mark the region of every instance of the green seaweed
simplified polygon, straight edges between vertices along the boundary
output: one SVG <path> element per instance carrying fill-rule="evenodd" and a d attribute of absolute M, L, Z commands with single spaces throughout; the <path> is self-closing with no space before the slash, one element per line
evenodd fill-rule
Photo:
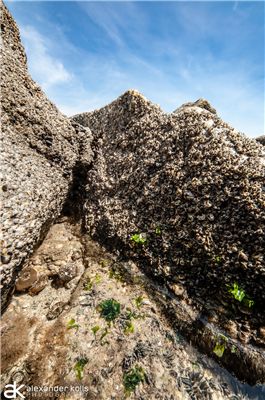
<path fill-rule="evenodd" d="M 94 335 L 96 335 L 96 332 L 100 329 L 99 326 L 96 326 L 90 329 L 93 331 Z"/>
<path fill-rule="evenodd" d="M 101 345 L 104 346 L 105 344 L 109 344 L 107 345 L 111 344 L 106 340 L 107 341 L 102 342 Z"/>
<path fill-rule="evenodd" d="M 222 357 L 225 350 L 225 347 L 224 346 L 217 343 L 216 344 L 216 345 L 213 351 L 218 357 Z"/>
<path fill-rule="evenodd" d="M 243 299 L 243 303 L 249 306 L 250 307 L 254 305 L 254 301 L 250 299 L 246 296 L 245 292 L 238 284 L 234 283 L 233 284 L 229 283 L 231 284 L 226 284 L 226 286 L 230 287 L 229 291 L 228 292 L 232 294 L 233 294 L 235 299 L 241 302 Z"/>
<path fill-rule="evenodd" d="M 109 276 L 110 278 L 114 278 L 113 277 L 115 273 L 115 269 L 111 269 Z"/>
<path fill-rule="evenodd" d="M 87 283 L 88 285 L 83 289 L 86 290 L 87 290 L 87 291 L 91 289 L 92 285 L 91 279 L 88 277 L 87 278 Z"/>
<path fill-rule="evenodd" d="M 226 341 L 228 341 L 228 339 L 225 335 L 221 334 L 218 334 L 218 336 L 222 339 Z"/>
<path fill-rule="evenodd" d="M 100 338 L 101 341 L 108 333 L 108 329 L 106 328 L 104 328 L 104 332 L 105 331 Z"/>
<path fill-rule="evenodd" d="M 232 345 L 231 352 L 232 353 L 236 353 L 236 346 Z"/>
<path fill-rule="evenodd" d="M 68 329 L 77 328 L 78 329 L 79 328 L 78 324 L 75 324 L 75 320 L 72 318 L 68 323 Z"/>
<path fill-rule="evenodd" d="M 126 317 L 128 320 L 131 320 L 132 316 L 134 319 L 142 318 L 140 319 L 145 319 L 145 313 L 143 316 L 139 315 L 137 316 L 133 313 L 135 312 L 132 312 L 130 307 L 127 307 L 126 310 L 130 312 L 129 313 Z"/>
<path fill-rule="evenodd" d="M 161 232 L 161 225 L 157 225 L 159 226 L 157 227 L 155 233 L 158 234 Z"/>
<path fill-rule="evenodd" d="M 132 391 L 135 391 L 136 387 L 137 386 L 142 382 L 146 381 L 147 377 L 147 376 L 142 367 L 139 367 L 137 363 L 134 370 L 133 368 L 124 374 L 123 380 L 125 385 L 126 397 L 130 397 Z"/>
<path fill-rule="evenodd" d="M 143 298 L 144 300 L 144 297 L 140 297 L 135 300 L 138 310 L 141 310 L 141 307 L 142 303 L 141 305 Z"/>
<path fill-rule="evenodd" d="M 145 238 L 140 238 L 140 234 L 135 234 L 132 238 L 132 240 L 136 243 L 144 243 L 148 240 Z"/>
<path fill-rule="evenodd" d="M 114 321 L 120 314 L 120 303 L 112 299 L 110 300 L 106 300 L 101 302 L 100 304 L 101 310 L 102 308 L 101 317 L 105 318 L 108 323 L 108 324 L 110 328 L 111 322 L 112 320 L 114 325 Z"/>
<path fill-rule="evenodd" d="M 133 322 L 127 322 L 124 332 L 126 335 L 130 333 L 130 332 L 134 332 L 134 327 L 132 323 Z"/>
<path fill-rule="evenodd" d="M 82 373 L 84 366 L 88 363 L 89 359 L 87 358 L 83 359 L 80 359 L 74 367 L 74 370 L 77 371 L 78 378 L 81 380 L 82 379 L 83 379 Z"/>

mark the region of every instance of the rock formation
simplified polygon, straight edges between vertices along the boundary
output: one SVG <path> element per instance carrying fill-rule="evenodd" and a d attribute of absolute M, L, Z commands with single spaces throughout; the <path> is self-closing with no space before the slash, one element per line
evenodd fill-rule
<path fill-rule="evenodd" d="M 90 131 L 77 125 L 73 127 L 70 122 L 45 95 L 38 84 L 32 80 L 27 70 L 27 58 L 20 40 L 19 29 L 5 5 L 1 1 L 1 96 L 1 116 L 2 144 L 1 165 L 2 229 L 1 256 L 2 268 L 1 272 L 2 280 L 2 308 L 5 304 L 8 294 L 14 285 L 15 279 L 19 271 L 38 241 L 43 238 L 48 228 L 59 214 L 66 200 L 70 188 L 73 183 L 73 175 L 87 168 L 91 161 L 92 155 L 90 144 L 92 137 Z"/>
<path fill-rule="evenodd" d="M 125 256 L 131 257 L 152 278 L 170 288 L 179 298 L 187 301 L 200 312 L 215 320 L 219 324 L 224 325 L 228 316 L 237 313 L 253 314 L 264 323 L 265 283 L 264 244 L 265 200 L 264 184 L 265 168 L 265 153 L 262 145 L 238 132 L 216 115 L 206 109 L 193 105 L 172 114 L 167 114 L 136 91 L 130 90 L 102 109 L 73 116 L 72 120 L 90 128 L 94 138 L 92 146 L 95 156 L 93 167 L 90 171 L 84 202 L 85 226 L 92 236 L 97 237 L 110 247 L 119 248 Z M 245 295 L 244 301 L 236 301 L 228 291 L 235 283 Z M 213 299 L 226 305 L 226 309 L 212 310 L 208 303 Z M 259 342 L 265 340 L 258 334 L 250 334 L 246 340 Z M 248 330 L 255 332 L 255 316 Z M 254 301 L 255 307 L 250 308 Z"/>
<path fill-rule="evenodd" d="M 257 137 L 256 140 L 260 143 L 265 146 L 265 135 L 259 137 Z"/>
<path fill-rule="evenodd" d="M 186 345 L 177 332 L 239 378 L 252 384 L 264 383 L 265 305 L 264 225 L 265 197 L 264 193 L 265 153 L 263 145 L 237 131 L 223 121 L 205 99 L 183 105 L 171 114 L 165 114 L 159 106 L 149 101 L 135 90 L 130 90 L 102 109 L 67 118 L 47 98 L 28 73 L 26 57 L 16 24 L 5 5 L 1 1 L 2 101 L 2 238 L 1 247 L 2 305 L 5 311 L 2 320 L 2 385 L 14 382 L 30 385 L 81 385 L 88 385 L 90 399 L 125 399 L 124 378 L 138 364 L 147 372 L 147 376 L 136 389 L 134 399 L 174 398 L 225 399 L 244 388 L 221 377 L 217 366 Z M 114 302 L 120 302 L 114 325 L 102 317 L 102 302 Z"/>

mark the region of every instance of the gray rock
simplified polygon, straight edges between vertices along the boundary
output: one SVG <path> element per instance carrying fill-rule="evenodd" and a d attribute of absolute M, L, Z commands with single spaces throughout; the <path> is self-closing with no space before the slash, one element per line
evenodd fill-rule
<path fill-rule="evenodd" d="M 265 135 L 261 136 L 260 136 L 256 138 L 256 142 L 257 141 L 263 145 L 264 147 L 265 145 Z"/>
<path fill-rule="evenodd" d="M 184 110 L 185 109 L 192 107 L 199 107 L 205 109 L 213 114 L 217 114 L 216 110 L 212 107 L 211 106 L 209 102 L 203 98 L 201 98 L 194 102 L 195 103 L 189 102 L 184 104 L 180 107 L 176 109 L 173 113 L 174 114 L 176 114 Z"/>
<path fill-rule="evenodd" d="M 21 42 L 18 27 L 5 5 L 1 2 L 1 49 L 2 55 L 1 68 L 1 118 L 2 140 L 1 169 L 2 167 L 1 184 L 3 234 L 1 247 L 3 267 L 13 266 L 7 275 L 2 269 L 2 306 L 4 306 L 8 295 L 14 283 L 16 276 L 28 257 L 36 243 L 42 238 L 50 225 L 60 213 L 65 202 L 74 178 L 74 169 L 85 168 L 90 164 L 92 157 L 90 143 L 92 139 L 91 132 L 75 123 L 74 127 L 67 117 L 61 113 L 53 103 L 48 100 L 38 84 L 32 80 L 27 69 L 27 58 Z"/>

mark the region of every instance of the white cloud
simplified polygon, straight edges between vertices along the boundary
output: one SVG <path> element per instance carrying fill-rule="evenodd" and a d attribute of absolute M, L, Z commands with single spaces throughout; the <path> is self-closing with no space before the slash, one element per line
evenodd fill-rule
<path fill-rule="evenodd" d="M 234 12 L 237 8 L 238 6 L 238 1 L 236 1 L 233 7 Z"/>
<path fill-rule="evenodd" d="M 68 82 L 75 76 L 67 71 L 60 60 L 54 58 L 48 54 L 50 44 L 48 39 L 38 32 L 34 27 L 28 26 L 20 26 L 21 39 L 27 55 L 29 71 L 33 79 L 39 83 L 44 91 L 48 90 L 51 86 L 67 82 Z"/>

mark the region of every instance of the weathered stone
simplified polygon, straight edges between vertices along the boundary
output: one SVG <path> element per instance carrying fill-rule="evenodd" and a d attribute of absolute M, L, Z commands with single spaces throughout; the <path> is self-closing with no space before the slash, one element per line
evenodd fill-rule
<path fill-rule="evenodd" d="M 87 168 L 91 161 L 92 155 L 90 144 L 92 137 L 89 129 L 71 123 L 45 95 L 38 84 L 32 80 L 27 69 L 27 58 L 21 42 L 18 28 L 7 8 L 1 0 L 1 128 L 2 132 L 1 155 L 1 164 L 2 174 L 1 178 L 2 220 L 3 241 L 1 245 L 3 270 L 2 308 L 5 304 L 8 294 L 14 285 L 15 278 L 31 252 L 34 246 L 44 235 L 48 228 L 59 214 L 67 198 L 69 189 L 73 183 L 73 178 L 78 169 Z"/>

